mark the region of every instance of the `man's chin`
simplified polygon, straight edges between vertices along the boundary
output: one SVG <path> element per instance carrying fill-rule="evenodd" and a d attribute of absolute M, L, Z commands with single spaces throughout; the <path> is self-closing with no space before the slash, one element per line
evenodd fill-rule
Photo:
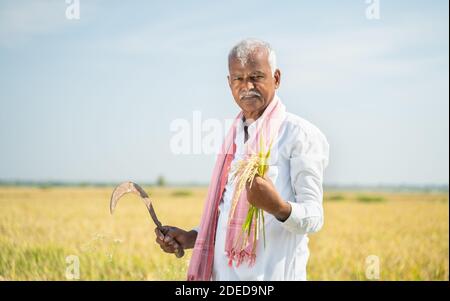
<path fill-rule="evenodd" d="M 262 109 L 260 108 L 262 107 L 260 102 L 257 102 L 253 103 L 245 103 L 240 105 L 240 107 L 243 111 L 248 113 L 253 112 L 258 112 Z"/>
<path fill-rule="evenodd" d="M 245 109 L 245 111 L 253 111 L 257 110 L 260 106 L 260 103 L 256 101 L 252 101 L 254 102 L 241 102 L 241 107 Z"/>
<path fill-rule="evenodd" d="M 250 97 L 248 98 L 242 98 L 240 101 L 241 106 L 242 106 L 249 109 L 256 109 L 260 107 L 262 103 L 261 99 L 257 97 Z"/>

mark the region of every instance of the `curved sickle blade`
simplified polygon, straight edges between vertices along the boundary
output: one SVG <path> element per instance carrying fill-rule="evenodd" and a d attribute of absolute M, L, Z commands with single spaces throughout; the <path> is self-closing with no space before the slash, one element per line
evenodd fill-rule
<path fill-rule="evenodd" d="M 123 182 L 115 188 L 111 197 L 110 204 L 110 213 L 113 214 L 119 200 L 122 196 L 128 193 L 131 193 L 139 196 L 144 203 L 148 210 L 152 219 L 157 227 L 160 229 L 162 228 L 162 225 L 158 219 L 152 205 L 151 201 L 148 196 L 146 192 L 137 184 L 132 182 Z"/>
<path fill-rule="evenodd" d="M 137 183 L 129 182 L 124 182 L 118 185 L 114 190 L 111 197 L 110 202 L 110 213 L 113 214 L 119 200 L 122 196 L 128 193 L 132 193 L 139 196 L 146 206 L 149 213 L 153 221 L 159 230 L 165 235 L 165 231 L 161 223 L 158 219 L 155 212 L 150 199 L 147 194 Z M 184 250 L 179 245 L 178 251 L 175 255 L 179 258 L 184 255 Z"/>

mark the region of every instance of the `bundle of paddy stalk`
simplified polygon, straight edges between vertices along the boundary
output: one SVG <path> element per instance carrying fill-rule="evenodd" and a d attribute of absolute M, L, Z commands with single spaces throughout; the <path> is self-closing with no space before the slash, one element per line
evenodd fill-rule
<path fill-rule="evenodd" d="M 264 142 L 261 134 L 259 152 L 256 154 L 252 154 L 243 160 L 239 161 L 232 171 L 232 178 L 234 182 L 237 182 L 234 195 L 233 194 L 231 217 L 234 214 L 239 198 L 247 183 L 251 187 L 255 177 L 258 176 L 264 177 L 269 167 L 268 163 L 268 159 L 270 156 L 271 142 L 267 151 L 264 150 Z M 244 223 L 243 223 L 241 235 L 244 235 L 243 247 L 247 244 L 251 231 L 252 227 L 254 227 L 255 234 L 253 238 L 254 240 L 254 245 L 256 248 L 256 242 L 259 238 L 260 232 L 262 232 L 265 247 L 266 243 L 265 236 L 265 231 L 264 214 L 263 210 L 256 207 L 250 204 L 250 206 Z"/>

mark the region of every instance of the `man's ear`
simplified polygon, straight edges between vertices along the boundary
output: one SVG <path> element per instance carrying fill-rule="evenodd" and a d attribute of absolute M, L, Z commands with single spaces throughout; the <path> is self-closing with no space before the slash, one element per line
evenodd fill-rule
<path fill-rule="evenodd" d="M 276 69 L 274 73 L 275 87 L 275 89 L 278 89 L 280 85 L 281 81 L 281 71 L 278 69 Z"/>
<path fill-rule="evenodd" d="M 230 89 L 231 87 L 231 82 L 230 77 L 231 76 L 227 75 L 227 78 Z"/>

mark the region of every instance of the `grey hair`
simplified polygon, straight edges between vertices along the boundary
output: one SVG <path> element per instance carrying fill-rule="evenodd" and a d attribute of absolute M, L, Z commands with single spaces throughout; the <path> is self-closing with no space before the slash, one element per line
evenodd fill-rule
<path fill-rule="evenodd" d="M 236 58 L 242 63 L 240 64 L 244 65 L 248 62 L 249 56 L 253 53 L 258 49 L 263 49 L 267 51 L 268 55 L 268 60 L 271 70 L 273 76 L 277 68 L 276 61 L 276 55 L 274 51 L 269 43 L 258 39 L 249 38 L 243 40 L 238 43 L 230 50 L 228 58 L 229 62 L 232 58 Z"/>

